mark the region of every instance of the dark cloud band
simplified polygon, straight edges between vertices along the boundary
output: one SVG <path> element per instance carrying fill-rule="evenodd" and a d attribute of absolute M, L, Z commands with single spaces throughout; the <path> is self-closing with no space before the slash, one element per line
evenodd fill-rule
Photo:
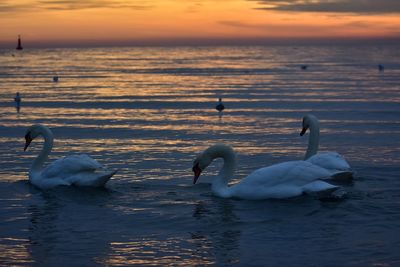
<path fill-rule="evenodd" d="M 300 12 L 316 12 L 339 13 L 358 13 L 371 14 L 394 13 L 400 13 L 400 0 L 321 0 L 317 1 L 295 0 L 248 0 L 251 1 L 255 1 L 261 4 L 259 9 Z"/>
<path fill-rule="evenodd" d="M 47 9 L 70 10 L 84 9 L 101 8 L 123 8 L 142 9 L 146 9 L 150 7 L 145 1 L 131 1 L 131 3 L 126 3 L 126 1 L 108 0 L 88 0 L 84 1 L 78 0 L 42 0 L 38 1 L 42 8 Z"/>
<path fill-rule="evenodd" d="M 152 1 L 132 1 L 128 2 L 119 0 L 84 0 L 86 1 L 78 0 L 38 0 L 33 2 L 30 6 L 13 3 L 11 1 L 4 3 L 0 3 L 0 13 L 22 12 L 27 11 L 50 10 L 79 10 L 83 9 L 106 8 L 122 8 L 142 10 L 149 9 L 153 7 L 148 3 Z"/>

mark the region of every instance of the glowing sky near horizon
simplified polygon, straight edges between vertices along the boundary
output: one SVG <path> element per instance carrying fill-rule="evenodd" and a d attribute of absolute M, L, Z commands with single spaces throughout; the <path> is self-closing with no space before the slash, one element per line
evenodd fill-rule
<path fill-rule="evenodd" d="M 216 39 L 245 39 L 316 38 L 400 38 L 400 0 L 317 0 L 313 1 L 305 0 L 183 0 L 14 0 L 0 0 L 0 43 L 13 43 L 19 33 L 30 43 L 67 43 L 104 42 L 108 43 L 149 41 L 154 43 L 174 40 L 197 39 L 211 40 Z"/>

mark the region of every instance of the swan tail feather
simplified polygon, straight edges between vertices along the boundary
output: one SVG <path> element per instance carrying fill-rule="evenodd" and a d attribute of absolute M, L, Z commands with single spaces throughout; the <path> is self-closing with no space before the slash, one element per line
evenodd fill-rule
<path fill-rule="evenodd" d="M 331 192 L 337 189 L 339 187 L 320 180 L 316 180 L 318 181 L 314 181 L 303 186 L 303 191 L 306 193 L 310 194 L 324 192 Z"/>
<path fill-rule="evenodd" d="M 100 187 L 105 185 L 111 178 L 111 177 L 117 173 L 117 170 L 113 171 L 109 171 L 105 173 L 97 179 L 94 185 L 92 186 L 96 186 Z"/>

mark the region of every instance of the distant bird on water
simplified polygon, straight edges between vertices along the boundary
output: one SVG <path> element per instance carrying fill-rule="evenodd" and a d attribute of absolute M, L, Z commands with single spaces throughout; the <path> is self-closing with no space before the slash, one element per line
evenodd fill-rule
<path fill-rule="evenodd" d="M 22 99 L 19 92 L 17 92 L 15 97 L 14 99 L 16 106 L 17 113 L 21 112 L 20 111 L 21 99 Z"/>
<path fill-rule="evenodd" d="M 53 76 L 53 82 L 58 82 L 59 78 L 58 76 Z"/>
<path fill-rule="evenodd" d="M 383 69 L 385 69 L 383 65 L 379 64 L 378 67 L 379 71 L 381 71 L 381 72 L 385 70 Z"/>
<path fill-rule="evenodd" d="M 307 70 L 308 66 L 306 65 L 302 65 L 301 68 L 303 70 Z"/>
<path fill-rule="evenodd" d="M 219 110 L 217 111 L 222 112 L 225 108 L 222 102 L 222 98 L 219 98 L 219 101 L 217 105 L 216 106 L 216 110 Z"/>

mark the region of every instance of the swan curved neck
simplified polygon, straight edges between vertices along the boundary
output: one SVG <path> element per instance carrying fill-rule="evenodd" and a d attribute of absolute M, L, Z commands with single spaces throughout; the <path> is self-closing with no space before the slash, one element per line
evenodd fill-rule
<path fill-rule="evenodd" d="M 228 146 L 222 145 L 212 146 L 209 152 L 212 158 L 212 159 L 221 158 L 223 159 L 223 165 L 217 177 L 213 179 L 212 185 L 212 189 L 213 193 L 219 196 L 224 197 L 229 197 L 230 193 L 230 188 L 228 187 L 228 183 L 232 177 L 234 173 L 236 165 L 236 159 L 235 154 L 232 148 Z"/>
<path fill-rule="evenodd" d="M 48 159 L 48 155 L 49 155 L 52 149 L 53 145 L 53 135 L 51 131 L 48 128 L 44 127 L 40 127 L 39 130 L 39 135 L 42 135 L 44 139 L 44 144 L 42 150 L 34 161 L 31 167 L 31 172 L 38 172 L 42 170 L 44 162 Z"/>
<path fill-rule="evenodd" d="M 319 134 L 320 130 L 319 123 L 317 119 L 312 118 L 309 123 L 309 127 L 310 131 L 308 146 L 304 159 L 305 160 L 306 160 L 317 153 L 319 145 Z"/>

